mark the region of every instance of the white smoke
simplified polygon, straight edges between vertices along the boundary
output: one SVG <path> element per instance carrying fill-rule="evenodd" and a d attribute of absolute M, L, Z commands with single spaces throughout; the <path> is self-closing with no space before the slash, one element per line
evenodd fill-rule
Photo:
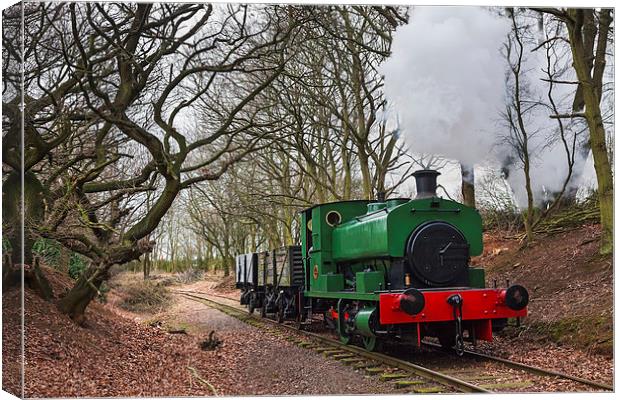
<path fill-rule="evenodd" d="M 496 165 L 497 169 L 513 150 L 501 143 L 508 132 L 506 124 L 501 115 L 506 110 L 508 65 L 503 49 L 511 29 L 511 20 L 493 10 L 476 7 L 414 7 L 409 23 L 396 31 L 392 47 L 392 56 L 381 66 L 385 79 L 385 93 L 399 119 L 403 136 L 410 149 L 416 153 L 440 155 L 470 165 Z M 567 172 L 566 154 L 560 140 L 550 145 L 549 138 L 557 134 L 557 121 L 549 118 L 552 112 L 542 104 L 530 112 L 526 119 L 526 126 L 531 135 L 530 152 L 532 157 L 531 178 L 536 201 L 543 201 L 549 193 L 560 189 Z M 522 83 L 529 91 L 528 96 L 535 101 L 546 102 L 547 83 L 540 79 L 546 77 L 542 71 L 546 64 L 544 49 L 532 52 L 537 43 L 535 38 L 526 44 Z M 526 202 L 522 166 L 517 161 L 509 167 L 509 179 L 517 204 L 522 207 Z M 562 112 L 569 112 L 574 85 L 555 86 L 553 95 Z M 532 35 L 545 35 L 536 29 L 536 20 L 532 20 Z M 572 136 L 570 124 L 566 122 L 567 138 Z M 576 153 L 576 165 L 586 161 Z M 569 70 L 563 79 L 573 80 Z M 562 56 L 567 57 L 570 52 L 564 51 Z"/>
<path fill-rule="evenodd" d="M 496 142 L 495 127 L 499 113 L 503 109 L 505 88 L 505 65 L 498 52 L 510 28 L 509 21 L 494 16 L 486 10 L 475 7 L 414 7 L 409 25 L 401 27 L 395 34 L 392 55 L 382 67 L 382 72 L 385 76 L 385 91 L 400 119 L 402 129 L 409 146 L 419 153 L 437 154 L 472 165 L 488 158 L 490 152 Z"/>
<path fill-rule="evenodd" d="M 523 35 L 522 39 L 524 47 L 520 78 L 522 107 L 528 111 L 524 113 L 524 123 L 528 136 L 528 147 L 530 158 L 530 172 L 531 184 L 535 202 L 542 206 L 544 202 L 553 201 L 556 195 L 562 188 L 567 178 L 569 168 L 566 149 L 560 139 L 561 133 L 557 120 L 549 117 L 556 112 L 551 107 L 547 69 L 553 74 L 553 81 L 577 81 L 574 71 L 571 67 L 570 48 L 565 41 L 557 41 L 547 55 L 544 43 L 559 34 L 555 31 L 556 25 L 548 20 L 543 25 L 547 32 L 537 27 L 538 13 L 524 13 L 517 16 L 517 23 Z M 588 132 L 583 119 L 566 120 L 562 121 L 565 140 L 571 153 L 574 140 L 575 144 L 573 172 L 577 174 L 588 173 L 584 169 L 586 156 L 580 151 L 581 143 L 587 139 Z M 552 97 L 559 114 L 571 114 L 576 85 L 562 84 L 554 83 L 552 90 Z M 508 181 L 513 189 L 517 204 L 522 207 L 527 204 L 527 195 L 525 191 L 525 176 L 520 161 L 508 166 L 510 172 Z M 495 154 L 508 154 L 509 150 L 500 147 Z M 512 64 L 516 64 L 516 49 L 513 49 Z M 510 85 L 514 85 L 514 75 L 508 74 Z M 583 182 L 578 179 L 571 182 L 578 185 Z M 509 92 L 507 101 L 513 101 Z M 508 128 L 504 128 L 500 134 L 505 134 Z M 510 36 L 514 38 L 514 31 Z"/>

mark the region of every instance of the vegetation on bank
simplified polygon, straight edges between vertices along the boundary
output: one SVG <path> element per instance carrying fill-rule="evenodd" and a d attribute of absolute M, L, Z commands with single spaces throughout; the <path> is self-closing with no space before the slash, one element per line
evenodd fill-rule
<path fill-rule="evenodd" d="M 119 293 L 122 299 L 119 305 L 122 308 L 134 312 L 147 312 L 152 313 L 160 311 L 168 306 L 172 299 L 169 289 L 162 285 L 148 280 L 146 281 L 135 281 L 119 287 Z"/>

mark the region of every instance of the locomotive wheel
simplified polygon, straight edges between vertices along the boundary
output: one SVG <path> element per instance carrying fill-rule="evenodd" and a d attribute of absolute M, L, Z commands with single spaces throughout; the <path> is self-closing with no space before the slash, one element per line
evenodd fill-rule
<path fill-rule="evenodd" d="M 364 348 L 368 351 L 375 351 L 378 347 L 379 342 L 378 341 L 376 337 L 367 337 L 363 336 L 362 339 L 364 346 Z"/>

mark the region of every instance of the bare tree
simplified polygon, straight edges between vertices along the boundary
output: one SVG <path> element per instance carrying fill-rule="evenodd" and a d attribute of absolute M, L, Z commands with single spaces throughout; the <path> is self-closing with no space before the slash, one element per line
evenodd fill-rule
<path fill-rule="evenodd" d="M 528 241 L 533 241 L 534 229 L 544 218 L 555 210 L 563 200 L 573 174 L 578 136 L 578 127 L 566 124 L 558 117 L 551 123 L 541 122 L 539 115 L 558 116 L 566 103 L 563 98 L 558 99 L 557 85 L 562 83 L 567 68 L 563 66 L 565 58 L 558 46 L 562 43 L 560 30 L 558 24 L 543 24 L 537 35 L 533 30 L 531 21 L 531 10 L 511 11 L 512 31 L 506 42 L 505 53 L 511 72 L 508 87 L 511 96 L 504 116 L 508 124 L 509 134 L 506 138 L 506 143 L 512 148 L 513 152 L 510 158 L 517 159 L 524 174 L 527 199 L 527 208 L 524 214 L 524 224 Z M 535 197 L 532 171 L 537 161 L 536 155 L 559 143 L 565 155 L 566 172 L 557 191 L 547 191 L 547 200 L 546 207 L 539 207 L 543 202 Z M 539 68 L 528 67 L 526 52 L 544 52 Z M 531 76 L 542 73 L 540 80 L 533 80 Z"/>
<path fill-rule="evenodd" d="M 601 109 L 601 103 L 603 91 L 603 79 L 606 65 L 607 47 L 612 35 L 611 25 L 613 18 L 611 9 L 566 9 L 538 8 L 537 11 L 549 14 L 561 21 L 567 28 L 573 60 L 573 66 L 579 82 L 573 108 L 573 113 L 560 115 L 556 115 L 555 118 L 585 118 L 589 131 L 589 144 L 592 151 L 597 178 L 601 222 L 603 233 L 600 251 L 604 254 L 610 254 L 613 249 L 613 178 L 606 140 L 606 134 Z"/>
<path fill-rule="evenodd" d="M 523 170 L 525 181 L 525 188 L 527 196 L 527 206 L 524 216 L 524 224 L 528 243 L 534 240 L 533 226 L 535 215 L 535 201 L 532 186 L 530 170 L 532 165 L 531 158 L 532 149 L 530 143 L 532 136 L 538 133 L 538 128 L 528 126 L 524 119 L 536 108 L 537 101 L 531 98 L 527 84 L 523 82 L 523 75 L 527 71 L 523 71 L 525 47 L 524 39 L 528 26 L 522 26 L 518 24 L 514 11 L 509 13 L 512 24 L 512 32 L 505 45 L 505 56 L 509 65 L 511 76 L 508 86 L 511 96 L 507 105 L 504 117 L 508 124 L 509 132 L 507 139 L 508 144 L 513 147 L 516 155 L 520 161 Z"/>
<path fill-rule="evenodd" d="M 326 7 L 322 8 L 310 8 L 308 12 L 314 15 L 318 26 L 313 26 L 320 40 L 306 43 L 300 51 L 304 56 L 303 61 L 315 67 L 296 79 L 306 95 L 318 106 L 317 121 L 323 129 L 336 129 L 341 139 L 340 147 L 347 150 L 341 157 L 346 179 L 344 186 L 346 194 L 351 186 L 351 151 L 355 156 L 364 198 L 371 199 L 377 191 L 389 191 L 395 188 L 385 188 L 386 175 L 397 168 L 398 158 L 404 151 L 399 146 L 397 130 L 389 130 L 385 121 L 378 121 L 377 115 L 386 108 L 386 103 L 383 94 L 383 80 L 376 68 L 389 55 L 393 22 L 406 20 L 406 13 L 399 14 L 402 19 L 395 20 L 385 19 L 376 9 L 360 7 Z"/>
<path fill-rule="evenodd" d="M 90 258 L 91 266 L 59 303 L 59 308 L 80 322 L 85 308 L 97 293 L 99 285 L 107 278 L 110 266 L 134 260 L 153 248 L 147 236 L 154 231 L 181 191 L 196 183 L 220 178 L 234 163 L 273 140 L 279 129 L 278 121 L 266 121 L 264 111 L 270 102 L 260 95 L 281 73 L 287 60 L 284 48 L 303 21 L 291 17 L 284 8 L 276 6 L 250 8 L 245 6 L 122 4 L 55 4 L 59 16 L 47 30 L 55 44 L 51 49 L 60 61 L 51 74 L 70 81 L 72 85 L 64 85 L 62 79 L 43 81 L 52 88 L 45 91 L 49 103 L 64 112 L 68 101 L 73 101 L 85 111 L 67 116 L 84 124 L 62 124 L 56 113 L 50 120 L 61 139 L 45 139 L 33 144 L 31 169 L 38 180 L 46 180 L 51 195 L 46 198 L 48 213 L 32 226 L 38 235 L 60 241 L 63 245 Z M 26 101 L 32 120 L 41 121 L 49 108 L 34 108 L 41 101 Z M 197 110 L 204 110 L 204 118 L 193 126 L 189 116 Z M 45 168 L 51 162 L 68 165 L 57 174 Z M 5 115 L 12 116 L 17 107 L 10 104 Z M 15 160 L 5 158 L 5 165 L 17 166 Z M 146 192 L 151 192 L 152 203 L 146 204 Z M 31 57 L 41 57 L 35 51 Z"/>

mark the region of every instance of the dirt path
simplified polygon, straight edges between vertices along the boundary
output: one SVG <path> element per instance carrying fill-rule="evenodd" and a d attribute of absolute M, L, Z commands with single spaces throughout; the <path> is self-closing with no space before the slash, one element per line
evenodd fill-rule
<path fill-rule="evenodd" d="M 283 339 L 267 335 L 261 330 L 202 304 L 175 294 L 175 305 L 162 316 L 167 325 L 183 327 L 199 341 L 207 337 L 210 331 L 215 331 L 222 344 L 217 350 L 204 352 L 204 357 L 221 366 L 219 375 L 209 381 L 228 395 L 307 395 L 330 394 L 386 394 L 395 392 L 394 386 L 364 374 L 335 360 L 324 357 L 312 351 L 301 348 Z M 208 283 L 194 285 L 206 290 Z M 197 290 L 196 286 L 190 290 Z"/>

